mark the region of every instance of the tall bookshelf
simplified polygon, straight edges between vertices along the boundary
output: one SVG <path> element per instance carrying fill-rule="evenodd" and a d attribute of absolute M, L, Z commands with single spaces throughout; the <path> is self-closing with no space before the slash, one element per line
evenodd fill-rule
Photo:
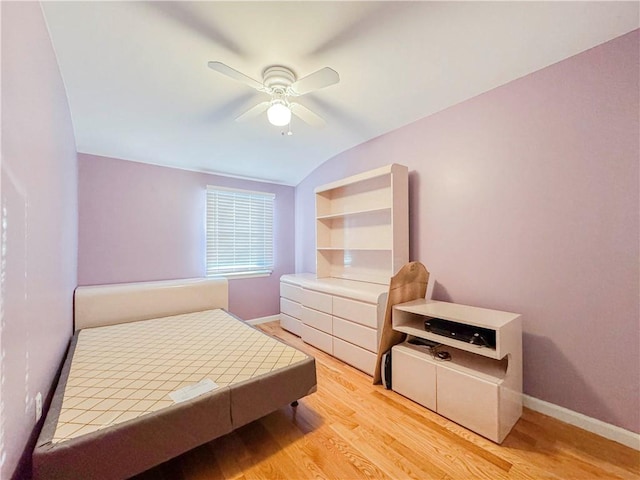
<path fill-rule="evenodd" d="M 408 202 L 408 170 L 405 165 L 392 164 L 318 187 L 315 191 L 316 205 L 316 278 L 338 278 L 386 285 L 389 280 L 409 259 Z"/>
<path fill-rule="evenodd" d="M 316 273 L 303 273 L 283 275 L 280 282 L 281 304 L 281 324 L 283 328 L 300 336 L 304 342 L 336 357 L 370 375 L 374 374 L 382 324 L 384 319 L 389 280 L 408 260 L 408 168 L 402 165 L 392 164 L 318 187 L 315 191 L 316 213 Z"/>

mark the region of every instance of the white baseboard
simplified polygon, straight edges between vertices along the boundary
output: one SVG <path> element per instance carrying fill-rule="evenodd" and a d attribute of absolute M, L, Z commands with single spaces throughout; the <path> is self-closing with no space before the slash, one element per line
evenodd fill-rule
<path fill-rule="evenodd" d="M 257 318 L 249 320 L 245 322 L 251 325 L 257 325 L 263 323 L 271 322 L 273 321 L 277 321 L 281 318 L 280 317 L 279 315 L 271 315 L 273 316 L 269 316 Z"/>
<path fill-rule="evenodd" d="M 523 395 L 523 405 L 530 409 L 557 419 L 569 424 L 583 429 L 637 450 L 640 450 L 640 434 L 618 427 L 565 408 L 533 397 L 527 395 Z"/>

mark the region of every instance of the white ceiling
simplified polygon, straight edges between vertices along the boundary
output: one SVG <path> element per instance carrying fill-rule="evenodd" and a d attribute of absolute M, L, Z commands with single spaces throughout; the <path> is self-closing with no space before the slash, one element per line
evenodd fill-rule
<path fill-rule="evenodd" d="M 85 2 L 43 2 L 43 8 L 67 91 L 79 152 L 294 185 L 326 160 L 347 149 L 628 32 L 639 27 L 639 2 L 188 2 Z M 259 81 L 264 68 L 277 63 L 290 67 L 300 78 L 328 65 L 342 77 L 338 84 L 299 98 L 299 102 L 326 118 L 327 126 L 318 130 L 293 119 L 293 136 L 281 136 L 281 128 L 268 124 L 265 114 L 242 124 L 232 119 L 269 97 L 206 67 L 209 60 L 221 61 Z"/>

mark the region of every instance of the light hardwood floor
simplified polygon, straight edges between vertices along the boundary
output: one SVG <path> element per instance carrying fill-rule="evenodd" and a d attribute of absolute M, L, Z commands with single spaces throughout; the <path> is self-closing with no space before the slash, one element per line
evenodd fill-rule
<path fill-rule="evenodd" d="M 265 331 L 315 356 L 318 376 L 318 392 L 302 399 L 296 409 L 286 406 L 267 416 L 138 476 L 135 480 L 168 479 L 198 480 L 205 479 L 271 480 L 326 479 L 494 479 L 640 479 L 640 452 L 621 445 L 527 409 L 502 445 L 495 444 L 383 387 L 372 385 L 370 377 L 308 345 L 279 327 L 278 321 L 258 326 Z"/>

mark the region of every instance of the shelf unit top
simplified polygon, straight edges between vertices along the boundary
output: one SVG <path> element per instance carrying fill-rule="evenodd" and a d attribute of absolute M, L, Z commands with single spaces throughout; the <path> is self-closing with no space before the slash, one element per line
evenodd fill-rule
<path fill-rule="evenodd" d="M 391 252 L 392 250 L 391 248 L 377 247 L 317 247 L 317 250 L 330 251 L 376 251 Z"/>
<path fill-rule="evenodd" d="M 331 183 L 316 187 L 314 191 L 317 194 L 333 190 L 359 182 L 401 171 L 407 169 L 407 167 L 397 164 L 390 164 L 385 166 L 339 180 Z"/>
<path fill-rule="evenodd" d="M 456 322 L 491 329 L 496 331 L 521 316 L 519 314 L 476 307 L 426 299 L 419 299 L 409 302 L 395 305 L 394 309 L 433 318 L 439 318 Z"/>

